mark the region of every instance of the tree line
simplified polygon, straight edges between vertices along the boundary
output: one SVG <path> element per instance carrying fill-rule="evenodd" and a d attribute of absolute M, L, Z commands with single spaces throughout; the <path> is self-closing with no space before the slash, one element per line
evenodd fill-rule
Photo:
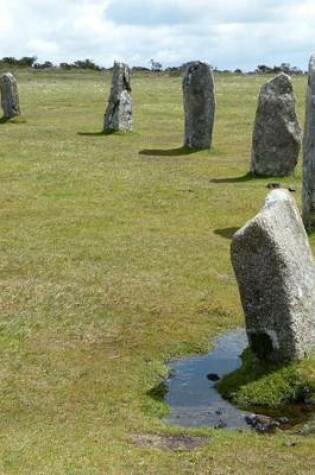
<path fill-rule="evenodd" d="M 0 66 L 12 66 L 29 67 L 35 69 L 42 69 L 59 68 L 64 70 L 79 69 L 85 69 L 99 71 L 108 69 L 109 71 L 113 68 L 105 68 L 98 65 L 90 59 L 77 60 L 71 63 L 66 62 L 62 62 L 55 66 L 51 61 L 39 62 L 37 56 L 25 56 L 19 59 L 14 57 L 3 57 L 0 61 Z M 223 70 L 216 67 L 210 66 L 215 72 L 220 73 L 253 74 L 277 74 L 281 72 L 289 74 L 302 74 L 305 72 L 297 67 L 285 62 L 275 66 L 270 66 L 263 64 L 258 65 L 253 71 L 248 71 L 244 72 L 238 68 L 234 70 L 224 69 Z M 165 67 L 159 62 L 152 59 L 149 61 L 150 67 L 138 66 L 132 68 L 136 71 L 150 71 L 158 73 L 163 71 L 175 76 L 181 74 L 185 69 L 188 63 L 184 63 L 179 66 Z"/>
<path fill-rule="evenodd" d="M 30 67 L 36 69 L 48 69 L 54 67 L 58 67 L 62 69 L 83 69 L 100 70 L 105 69 L 95 64 L 91 59 L 78 60 L 72 63 L 62 62 L 58 65 L 54 65 L 51 61 L 46 61 L 42 63 L 38 62 L 38 58 L 35 56 L 30 57 L 26 56 L 19 59 L 12 57 L 3 57 L 0 61 L 0 65 L 9 65 L 25 67 Z"/>

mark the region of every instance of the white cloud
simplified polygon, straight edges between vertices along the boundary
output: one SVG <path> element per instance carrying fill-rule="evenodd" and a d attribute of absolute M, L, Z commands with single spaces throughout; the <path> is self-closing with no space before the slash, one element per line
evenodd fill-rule
<path fill-rule="evenodd" d="M 51 41 L 43 40 L 40 38 L 33 38 L 27 43 L 26 48 L 30 51 L 36 51 L 37 55 L 43 56 L 47 55 L 48 56 L 56 54 L 59 52 L 59 48 L 58 44 L 54 41 Z"/>
<path fill-rule="evenodd" d="M 222 68 L 252 68 L 261 63 L 272 65 L 287 62 L 306 68 L 309 56 L 313 51 L 315 5 L 313 0 L 140 0 L 58 0 L 0 0 L 0 56 L 14 56 L 37 55 L 40 61 L 50 60 L 54 62 L 71 61 L 88 58 L 109 67 L 116 58 L 133 64 L 149 66 L 149 61 L 152 57 L 165 65 L 178 64 L 194 59 L 203 59 Z"/>

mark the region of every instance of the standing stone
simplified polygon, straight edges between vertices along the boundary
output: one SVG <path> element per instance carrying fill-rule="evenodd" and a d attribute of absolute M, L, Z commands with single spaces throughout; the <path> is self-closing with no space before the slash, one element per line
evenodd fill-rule
<path fill-rule="evenodd" d="M 288 176 L 293 173 L 298 160 L 298 156 L 301 145 L 301 130 L 297 118 L 295 110 L 296 100 L 291 80 L 289 76 L 283 73 L 281 73 L 274 78 L 263 85 L 260 91 L 254 126 L 252 141 L 251 171 L 254 175 L 267 177 L 274 176 Z"/>
<path fill-rule="evenodd" d="M 306 96 L 306 103 L 305 120 L 303 144 L 303 183 L 302 194 L 303 212 L 302 212 L 304 224 L 307 230 L 315 229 L 315 55 L 310 57 L 309 66 L 308 84 Z"/>
<path fill-rule="evenodd" d="M 315 348 L 315 266 L 305 230 L 294 200 L 286 189 L 277 189 L 269 193 L 262 208 L 255 217 L 234 234 L 231 247 L 231 257 L 234 270 L 238 283 L 242 305 L 244 310 L 247 334 L 252 352 L 261 360 L 283 362 L 301 358 Z"/>
<path fill-rule="evenodd" d="M 11 73 L 6 73 L 0 76 L 1 107 L 4 113 L 4 118 L 11 118 L 20 114 L 19 99 L 16 79 L 14 77 Z"/>
<path fill-rule="evenodd" d="M 208 64 L 197 62 L 192 62 L 188 64 L 183 78 L 183 96 L 185 120 L 184 146 L 193 149 L 207 149 L 211 147 L 212 135 L 214 123 L 215 104 L 214 83 L 213 75 Z"/>
<path fill-rule="evenodd" d="M 131 85 L 131 71 L 127 64 L 116 62 L 114 64 L 112 82 L 110 94 L 107 107 L 104 118 L 103 132 L 122 131 L 132 131 L 132 108 Z"/>

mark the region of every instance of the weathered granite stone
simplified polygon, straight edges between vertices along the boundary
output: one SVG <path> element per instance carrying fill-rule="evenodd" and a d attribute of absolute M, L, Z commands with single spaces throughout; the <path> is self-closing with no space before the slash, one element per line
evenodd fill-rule
<path fill-rule="evenodd" d="M 306 104 L 305 119 L 303 143 L 303 180 L 302 195 L 303 211 L 302 213 L 304 224 L 307 230 L 315 229 L 315 55 L 312 55 L 309 62 L 309 68 L 308 85 L 306 95 Z"/>
<path fill-rule="evenodd" d="M 112 82 L 110 94 L 107 107 L 104 118 L 103 132 L 120 131 L 118 130 L 127 131 L 132 131 L 132 107 L 131 84 L 131 71 L 127 64 L 116 62 L 114 64 Z"/>
<path fill-rule="evenodd" d="M 211 145 L 214 122 L 215 105 L 214 82 L 213 75 L 209 65 L 201 62 L 192 62 L 187 65 L 183 79 L 183 96 L 185 120 L 184 142 L 184 146 L 193 149 L 208 149 Z"/>
<path fill-rule="evenodd" d="M 1 108 L 3 109 L 4 117 L 9 119 L 20 114 L 19 99 L 16 79 L 14 77 L 11 73 L 6 73 L 0 76 Z"/>
<path fill-rule="evenodd" d="M 274 78 L 263 85 L 260 91 L 253 132 L 252 143 L 251 171 L 254 175 L 270 177 L 271 176 L 288 176 L 293 173 L 298 160 L 298 156 L 301 145 L 301 130 L 297 118 L 295 110 L 296 100 L 292 84 L 290 77 L 283 73 L 281 73 Z"/>
<path fill-rule="evenodd" d="M 264 205 L 257 215 L 234 234 L 231 247 L 231 255 L 234 271 L 237 279 L 243 308 L 245 315 L 246 329 L 251 349 L 258 359 L 284 362 L 300 358 L 315 348 L 315 266 L 305 230 L 294 200 L 286 189 L 279 189 L 269 192 Z"/>

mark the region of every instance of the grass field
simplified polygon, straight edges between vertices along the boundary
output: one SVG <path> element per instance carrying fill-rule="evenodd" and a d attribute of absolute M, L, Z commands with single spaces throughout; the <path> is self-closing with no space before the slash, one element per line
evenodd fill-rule
<path fill-rule="evenodd" d="M 168 425 L 160 419 L 166 412 L 166 405 L 150 396 L 150 391 L 166 373 L 165 363 L 169 358 L 208 349 L 214 336 L 243 324 L 243 316 L 229 255 L 231 234 L 258 211 L 266 194 L 267 179 L 248 178 L 252 128 L 259 87 L 266 78 L 259 76 L 216 75 L 217 110 L 212 150 L 188 154 L 182 153 L 183 127 L 181 77 L 137 74 L 133 77 L 134 133 L 104 136 L 100 133 L 111 79 L 109 74 L 98 72 L 29 71 L 21 69 L 14 72 L 19 86 L 22 117 L 0 125 L 0 196 L 1 218 L 0 249 L 0 365 L 1 383 L 0 414 L 0 474 L 115 474 L 315 474 L 315 437 L 285 432 L 269 436 L 204 428 L 193 430 Z M 194 450 L 172 450 L 138 445 L 133 441 L 146 435 L 206 435 L 206 443 Z M 300 120 L 303 124 L 306 76 L 294 78 Z M 300 206 L 301 168 L 299 164 L 295 177 L 278 181 L 297 186 L 296 197 Z"/>

